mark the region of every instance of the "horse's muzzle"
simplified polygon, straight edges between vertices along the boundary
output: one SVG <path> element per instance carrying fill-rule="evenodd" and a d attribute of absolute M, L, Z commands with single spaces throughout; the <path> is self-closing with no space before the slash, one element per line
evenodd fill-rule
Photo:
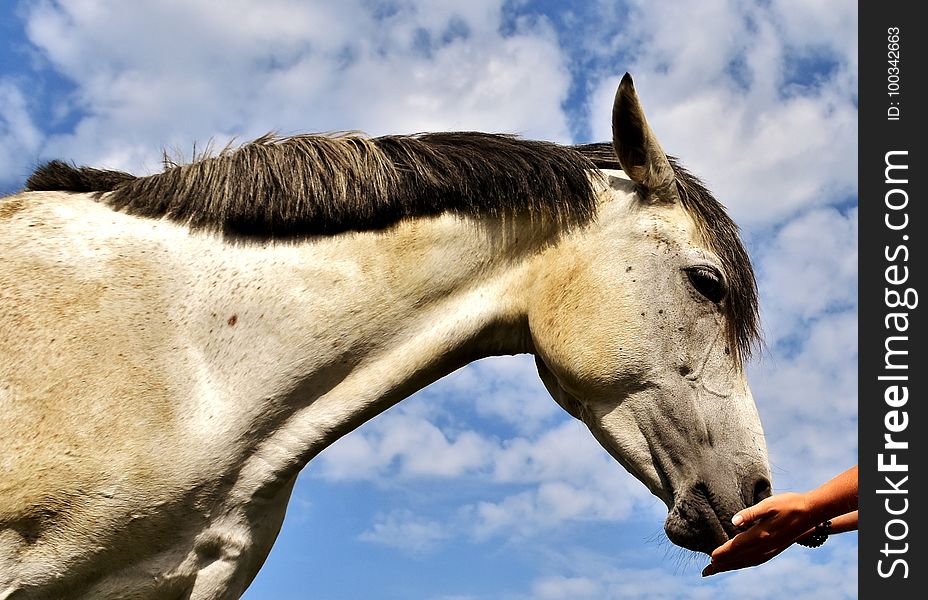
<path fill-rule="evenodd" d="M 742 509 L 758 502 L 771 495 L 771 487 L 768 479 L 762 475 L 754 477 L 748 477 L 743 480 L 738 494 L 723 494 L 705 482 L 699 481 L 683 492 L 675 494 L 673 505 L 665 521 L 664 529 L 669 539 L 675 544 L 687 549 L 708 554 L 739 532 L 739 528 L 732 524 L 731 518 Z"/>

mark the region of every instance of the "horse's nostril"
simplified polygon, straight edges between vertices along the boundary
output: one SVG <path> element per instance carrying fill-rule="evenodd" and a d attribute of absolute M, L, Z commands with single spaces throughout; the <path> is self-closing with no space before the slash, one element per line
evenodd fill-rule
<path fill-rule="evenodd" d="M 751 505 L 755 504 L 771 496 L 772 492 L 771 483 L 767 478 L 762 476 L 755 483 L 753 493 L 753 501 Z"/>

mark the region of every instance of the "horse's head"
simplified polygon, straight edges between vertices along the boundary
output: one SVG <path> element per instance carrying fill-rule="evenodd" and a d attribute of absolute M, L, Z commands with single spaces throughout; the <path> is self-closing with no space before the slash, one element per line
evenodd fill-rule
<path fill-rule="evenodd" d="M 756 290 L 750 264 L 731 220 L 698 182 L 671 164 L 647 123 L 630 78 L 626 75 L 617 92 L 613 115 L 613 145 L 623 172 L 605 172 L 606 185 L 594 221 L 567 234 L 546 252 L 544 272 L 538 277 L 528 317 L 541 378 L 558 404 L 587 425 L 600 443 L 669 507 L 665 529 L 671 541 L 686 548 L 709 552 L 736 532 L 730 517 L 770 494 L 769 471 L 763 430 L 741 365 L 757 332 Z"/>

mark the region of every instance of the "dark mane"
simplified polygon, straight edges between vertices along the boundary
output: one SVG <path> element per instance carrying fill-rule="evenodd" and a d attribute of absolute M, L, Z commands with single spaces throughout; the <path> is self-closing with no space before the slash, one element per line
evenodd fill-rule
<path fill-rule="evenodd" d="M 566 223 L 584 223 L 594 216 L 596 199 L 589 171 L 596 169 L 621 169 L 610 144 L 590 144 L 568 147 L 546 142 L 523 140 L 512 136 L 467 132 L 369 138 L 358 135 L 327 136 L 303 135 L 284 138 L 266 136 L 233 150 L 182 165 L 166 164 L 165 172 L 143 177 L 52 161 L 38 168 L 26 183 L 29 191 L 56 190 L 93 193 L 109 206 L 135 215 L 170 219 L 194 228 L 267 239 L 385 228 L 405 218 L 452 212 L 471 216 L 500 215 L 524 212 Z M 759 337 L 758 296 L 753 270 L 735 224 L 705 186 L 670 156 L 683 205 L 702 230 L 706 242 L 722 261 L 729 280 L 729 294 L 721 305 L 727 317 L 729 346 L 741 359 L 749 356 Z"/>
<path fill-rule="evenodd" d="M 169 219 L 197 229 L 215 230 L 234 235 L 267 238 L 334 234 L 350 230 L 382 229 L 403 219 L 449 212 L 475 216 L 527 212 L 564 222 L 584 222 L 594 215 L 595 199 L 589 173 L 594 164 L 574 150 L 551 143 L 518 139 L 513 136 L 467 132 L 369 138 L 354 134 L 337 136 L 303 135 L 285 138 L 266 136 L 241 147 L 183 165 L 168 165 L 164 172 L 144 177 L 53 162 L 40 167 L 27 182 L 27 190 L 62 190 L 98 193 L 97 197 L 115 209 L 135 215 Z"/>

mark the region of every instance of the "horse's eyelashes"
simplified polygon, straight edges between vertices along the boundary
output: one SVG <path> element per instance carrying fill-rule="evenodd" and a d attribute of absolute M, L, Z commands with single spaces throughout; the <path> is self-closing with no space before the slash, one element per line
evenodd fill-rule
<path fill-rule="evenodd" d="M 713 303 L 719 303 L 724 299 L 727 292 L 725 281 L 721 274 L 716 270 L 712 268 L 703 266 L 686 269 L 687 275 L 691 284 L 702 295 Z"/>

